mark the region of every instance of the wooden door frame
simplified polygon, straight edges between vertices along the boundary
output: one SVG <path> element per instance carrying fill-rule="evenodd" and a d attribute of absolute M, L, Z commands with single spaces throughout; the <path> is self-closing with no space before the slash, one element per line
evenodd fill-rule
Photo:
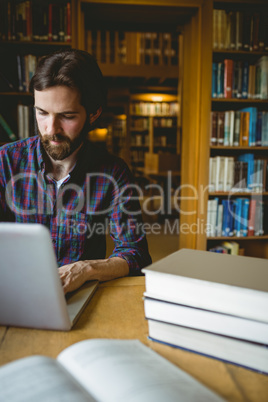
<path fill-rule="evenodd" d="M 99 3 L 124 4 L 183 7 L 193 8 L 194 13 L 189 22 L 184 25 L 183 40 L 183 70 L 182 85 L 182 101 L 181 105 L 182 123 L 181 169 L 180 208 L 180 223 L 179 248 L 206 249 L 206 232 L 205 234 L 208 195 L 206 188 L 208 184 L 209 150 L 211 95 L 212 57 L 212 26 L 213 0 L 132 0 L 128 1 L 122 0 L 95 0 L 87 1 L 76 0 L 75 5 L 75 11 L 76 24 L 73 24 L 74 34 L 73 46 L 81 49 L 85 47 L 84 23 L 84 17 L 81 7 L 81 3 Z"/>

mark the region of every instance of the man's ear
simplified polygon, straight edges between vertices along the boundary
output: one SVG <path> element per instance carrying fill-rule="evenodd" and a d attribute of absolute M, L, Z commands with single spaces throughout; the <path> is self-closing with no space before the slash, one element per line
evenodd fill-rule
<path fill-rule="evenodd" d="M 99 108 L 96 112 L 95 114 L 90 114 L 89 118 L 90 122 L 90 124 L 93 124 L 96 119 L 101 115 L 102 111 L 102 107 L 99 107 Z"/>

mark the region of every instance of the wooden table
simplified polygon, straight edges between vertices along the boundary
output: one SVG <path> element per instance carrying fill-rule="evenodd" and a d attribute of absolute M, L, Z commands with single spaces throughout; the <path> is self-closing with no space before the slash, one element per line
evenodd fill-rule
<path fill-rule="evenodd" d="M 8 327 L 0 327 L 0 365 L 4 364 L 19 358 L 35 354 L 41 354 L 55 358 L 63 349 L 76 342 L 90 338 L 138 339 L 172 362 L 210 388 L 230 401 L 268 401 L 268 377 L 230 364 L 225 364 L 219 361 L 195 354 L 156 343 L 148 340 L 148 327 L 144 315 L 143 305 L 144 277 L 132 277 L 119 279 L 101 284 L 94 296 L 75 326 L 70 332 L 48 331 Z"/>

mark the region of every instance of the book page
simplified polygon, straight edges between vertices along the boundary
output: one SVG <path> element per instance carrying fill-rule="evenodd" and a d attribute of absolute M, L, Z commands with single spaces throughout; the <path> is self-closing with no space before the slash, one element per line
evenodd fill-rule
<path fill-rule="evenodd" d="M 67 402 L 82 402 L 95 401 L 91 396 L 86 393 L 76 381 L 71 377 L 69 373 L 54 360 L 46 357 L 38 356 L 33 356 L 28 358 L 24 358 L 0 367 L 0 402 L 8 402 L 56 402 L 62 401 Z"/>
<path fill-rule="evenodd" d="M 112 402 L 126 402 L 146 402 L 150 401 L 159 402 L 197 401 L 201 402 L 218 401 L 223 401 L 217 395 L 201 384 L 189 375 L 172 364 L 153 351 L 136 340 L 115 340 L 95 339 L 80 342 L 68 348 L 58 356 L 58 360 L 91 394 L 95 398 L 99 401 Z"/>

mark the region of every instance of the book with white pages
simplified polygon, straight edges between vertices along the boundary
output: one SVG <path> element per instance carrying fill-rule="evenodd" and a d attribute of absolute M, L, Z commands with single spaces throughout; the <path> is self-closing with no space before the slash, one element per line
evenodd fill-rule
<path fill-rule="evenodd" d="M 194 401 L 205 402 L 219 402 L 224 400 L 211 390 L 203 385 L 191 376 L 137 340 L 91 339 L 76 343 L 62 351 L 56 359 L 43 356 L 31 356 L 6 364 L 0 368 L 0 402 L 27 402 L 31 401 L 46 402 L 56 402 L 60 401 L 75 402 L 95 401 L 104 402 L 146 402 L 150 401 L 159 402 L 190 402 Z"/>
<path fill-rule="evenodd" d="M 182 326 L 236 338 L 243 340 L 264 344 L 268 345 L 268 323 L 265 323 L 234 316 L 196 308 L 186 306 L 148 298 L 146 297 L 144 301 L 145 318 Z"/>
<path fill-rule="evenodd" d="M 251 342 L 244 341 L 234 338 L 224 336 L 186 327 L 171 324 L 148 319 L 149 333 L 149 339 L 174 347 L 182 349 L 209 357 L 240 366 L 249 369 L 266 374 L 268 374 L 268 350 L 267 346 Z"/>
<path fill-rule="evenodd" d="M 146 287 L 145 296 L 188 306 L 227 314 L 268 323 L 268 263 L 266 259 L 241 256 L 186 249 L 181 249 L 143 269 Z"/>

